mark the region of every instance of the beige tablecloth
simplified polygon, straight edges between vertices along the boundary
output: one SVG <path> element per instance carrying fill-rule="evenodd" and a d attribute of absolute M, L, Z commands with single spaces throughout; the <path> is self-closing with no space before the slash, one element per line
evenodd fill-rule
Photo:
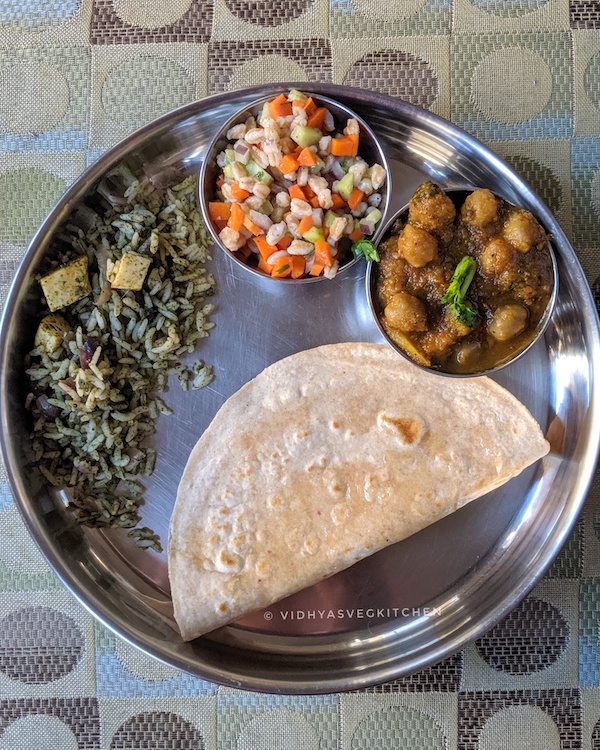
<path fill-rule="evenodd" d="M 5 0 L 0 3 L 0 294 L 3 299 L 32 233 L 67 186 L 102 152 L 139 126 L 180 105 L 211 94 L 260 83 L 295 80 L 342 83 L 384 92 L 433 111 L 478 137 L 509 162 L 539 193 L 565 229 L 597 293 L 600 265 L 600 3 L 570 0 L 171 0 L 165 3 L 140 0 Z M 600 747 L 600 534 L 597 517 L 600 488 L 595 483 L 581 518 L 558 559 L 533 592 L 492 631 L 451 658 L 419 674 L 359 693 L 313 697 L 282 697 L 237 691 L 208 683 L 159 664 L 116 637 L 92 617 L 57 580 L 25 530 L 4 475 L 0 487 L 0 748 L 75 750 L 153 748 L 272 750 L 419 748 L 426 750 L 560 750 Z"/>

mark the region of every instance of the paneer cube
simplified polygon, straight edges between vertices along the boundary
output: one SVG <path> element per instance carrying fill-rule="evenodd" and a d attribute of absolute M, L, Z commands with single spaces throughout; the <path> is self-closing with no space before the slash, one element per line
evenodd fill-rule
<path fill-rule="evenodd" d="M 60 347 L 64 339 L 64 334 L 70 331 L 70 326 L 63 316 L 57 313 L 52 313 L 47 315 L 41 320 L 35 335 L 34 344 L 36 347 L 41 346 L 50 355 Z"/>
<path fill-rule="evenodd" d="M 88 274 L 88 256 L 80 256 L 66 265 L 55 270 L 40 279 L 40 283 L 49 308 L 52 312 L 66 307 L 83 298 L 92 292 Z"/>
<path fill-rule="evenodd" d="M 130 290 L 141 290 L 149 267 L 152 261 L 152 258 L 133 252 L 126 252 L 120 259 L 113 263 L 108 262 L 107 271 L 107 277 L 111 284 L 112 288 Z"/>

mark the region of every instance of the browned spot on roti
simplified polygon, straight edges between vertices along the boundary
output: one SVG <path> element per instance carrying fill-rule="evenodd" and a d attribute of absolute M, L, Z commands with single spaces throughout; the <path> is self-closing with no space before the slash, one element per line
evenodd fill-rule
<path fill-rule="evenodd" d="M 224 566 L 232 567 L 236 566 L 238 561 L 230 555 L 223 549 L 220 554 L 220 560 Z"/>
<path fill-rule="evenodd" d="M 381 418 L 383 422 L 388 424 L 396 429 L 401 437 L 404 443 L 410 445 L 416 442 L 420 436 L 422 431 L 422 426 L 418 419 L 407 417 L 391 417 L 384 415 Z"/>

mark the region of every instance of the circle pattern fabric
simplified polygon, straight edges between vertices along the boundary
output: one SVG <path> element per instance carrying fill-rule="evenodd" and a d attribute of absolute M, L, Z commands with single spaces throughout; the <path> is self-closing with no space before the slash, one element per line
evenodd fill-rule
<path fill-rule="evenodd" d="M 131 128 L 136 128 L 194 98 L 194 84 L 183 68 L 172 61 L 163 58 L 141 57 L 135 61 L 136 78 L 137 82 L 135 96 L 131 95 L 132 63 L 123 63 L 114 67 L 107 76 L 102 88 L 102 103 L 107 116 L 113 121 L 124 124 Z"/>
<path fill-rule="evenodd" d="M 524 675 L 542 671 L 557 661 L 565 650 L 569 640 L 569 627 L 560 610 L 548 603 L 539 599 L 529 598 L 519 605 L 497 625 L 476 642 L 477 649 L 482 658 L 494 669 L 513 675 Z"/>
<path fill-rule="evenodd" d="M 438 91 L 437 77 L 428 63 L 413 54 L 391 49 L 383 49 L 376 52 L 369 53 L 354 63 L 344 78 L 345 84 L 377 91 L 406 100 L 412 104 L 426 108 L 430 107 L 436 99 Z"/>
<path fill-rule="evenodd" d="M 511 124 L 520 123 L 530 119 L 539 114 L 549 102 L 553 88 L 553 79 L 551 70 L 538 53 L 529 49 L 514 47 L 494 51 L 482 60 L 475 70 L 471 82 L 471 90 L 474 103 L 488 119 Z M 498 71 L 502 71 L 502 75 L 498 75 Z"/>
<path fill-rule="evenodd" d="M 114 11 L 121 20 L 133 26 L 148 29 L 154 29 L 169 26 L 181 20 L 189 10 L 193 0 L 171 0 L 167 3 L 149 3 L 142 6 L 133 0 L 113 0 Z"/>
<path fill-rule="evenodd" d="M 64 76 L 54 68 L 38 63 L 16 65 L 0 73 L 0 130 L 15 133 L 45 132 L 59 125 L 63 119 L 69 107 L 69 86 Z M 30 93 L 41 83 L 40 96 L 32 97 Z"/>
<path fill-rule="evenodd" d="M 471 0 L 473 5 L 483 11 L 504 18 L 518 18 L 531 13 L 545 7 L 550 0 Z"/>
<path fill-rule="evenodd" d="M 69 673 L 76 667 L 84 650 L 84 641 L 81 631 L 73 620 L 60 612 L 46 607 L 30 607 L 13 611 L 0 621 L 0 671 L 11 679 L 28 684 L 45 684 L 55 681 Z"/>
<path fill-rule="evenodd" d="M 205 750 L 205 744 L 202 736 L 190 722 L 171 712 L 161 711 L 139 713 L 126 721 L 117 731 L 111 741 L 110 750 L 139 750 L 144 747 L 153 750 L 171 750 L 175 748 L 179 750 Z"/>
<path fill-rule="evenodd" d="M 350 85 L 395 96 L 450 121 L 495 150 L 527 181 L 560 221 L 580 260 L 600 312 L 600 3 L 589 0 L 162 0 L 9 0 L 0 5 L 0 301 L 5 299 L 31 237 L 70 183 L 125 134 L 172 109 L 212 94 L 226 93 L 228 106 L 238 88 L 287 81 Z M 408 676 L 348 694 L 290 696 L 249 693 L 217 685 L 165 666 L 114 635 L 70 598 L 29 535 L 11 495 L 5 470 L 0 469 L 0 750 L 172 750 L 225 750 L 367 750 L 408 747 L 418 750 L 600 750 L 600 520 L 600 482 L 597 474 L 577 523 L 555 563 L 523 603 L 468 648 Z M 557 320 L 575 331 L 579 322 L 564 305 Z M 421 158 L 427 144 L 406 142 L 411 158 Z M 446 179 L 448 164 L 428 164 L 437 179 Z"/>
<path fill-rule="evenodd" d="M 277 3 L 270 0 L 226 0 L 227 6 L 234 16 L 245 22 L 264 27 L 277 27 L 297 19 L 311 7 L 318 0 L 281 0 Z"/>

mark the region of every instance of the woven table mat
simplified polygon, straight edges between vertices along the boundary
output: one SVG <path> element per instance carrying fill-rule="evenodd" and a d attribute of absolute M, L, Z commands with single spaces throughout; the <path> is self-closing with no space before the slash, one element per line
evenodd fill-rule
<path fill-rule="evenodd" d="M 431 110 L 476 136 L 512 165 L 548 204 L 572 242 L 598 298 L 600 286 L 600 3 L 559 0 L 172 0 L 166 2 L 135 0 L 0 1 L 0 302 L 4 300 L 18 264 L 34 231 L 57 199 L 91 162 L 131 131 L 174 108 L 207 95 L 262 83 L 295 80 L 339 83 L 383 92 Z M 431 750 L 565 750 L 600 747 L 600 486 L 596 479 L 580 519 L 555 563 L 528 597 L 494 629 L 456 655 L 413 676 L 356 693 L 310 697 L 262 695 L 219 687 L 162 665 L 120 640 L 91 616 L 59 583 L 24 528 L 3 473 L 0 481 L 0 748 L 75 750 L 109 749 L 354 750 L 404 748 Z"/>

